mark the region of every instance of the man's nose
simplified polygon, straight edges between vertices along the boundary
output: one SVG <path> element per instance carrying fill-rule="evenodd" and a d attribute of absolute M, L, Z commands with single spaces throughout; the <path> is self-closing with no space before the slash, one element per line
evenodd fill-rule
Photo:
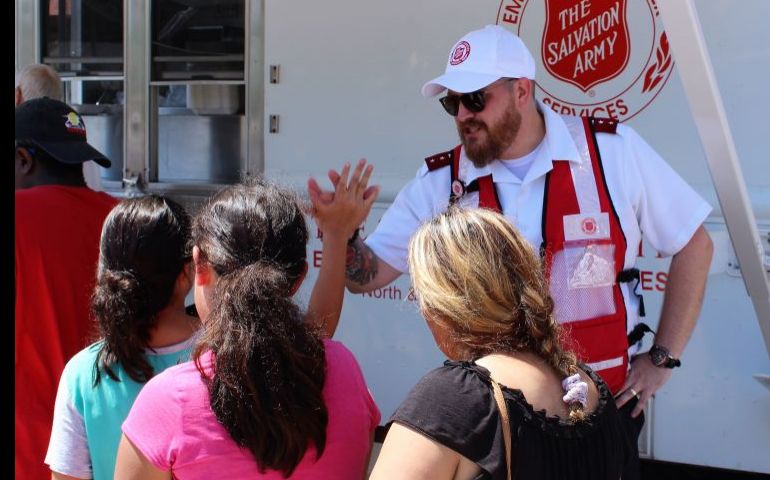
<path fill-rule="evenodd" d="M 456 117 L 458 122 L 463 122 L 473 117 L 476 113 L 470 111 L 461 101 L 458 108 L 458 113 Z"/>

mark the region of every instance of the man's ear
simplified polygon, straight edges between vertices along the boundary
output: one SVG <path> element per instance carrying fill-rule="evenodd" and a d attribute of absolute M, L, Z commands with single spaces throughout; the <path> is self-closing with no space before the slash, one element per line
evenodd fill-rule
<path fill-rule="evenodd" d="M 194 279 L 195 285 L 202 286 L 208 285 L 212 280 L 212 271 L 210 265 L 205 260 L 198 246 L 193 246 L 192 255 L 193 255 L 194 273 Z"/>
<path fill-rule="evenodd" d="M 22 147 L 16 147 L 16 172 L 26 176 L 30 174 L 34 170 L 35 162 L 34 158 L 26 148 Z"/>
<path fill-rule="evenodd" d="M 24 101 L 23 94 L 21 90 L 20 86 L 16 86 L 15 89 L 15 106 L 19 106 Z"/>
<path fill-rule="evenodd" d="M 514 82 L 513 89 L 513 93 L 518 103 L 522 105 L 533 102 L 535 91 L 535 84 L 533 80 L 526 78 L 521 78 Z"/>
<path fill-rule="evenodd" d="M 308 264 L 305 260 L 303 270 L 299 277 L 297 279 L 291 290 L 290 295 L 291 296 L 292 296 L 298 291 L 307 275 L 308 269 Z"/>

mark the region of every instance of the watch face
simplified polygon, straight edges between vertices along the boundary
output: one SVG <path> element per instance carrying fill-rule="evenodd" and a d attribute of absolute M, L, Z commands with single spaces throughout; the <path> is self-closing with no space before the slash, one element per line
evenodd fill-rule
<path fill-rule="evenodd" d="M 659 348 L 653 347 L 650 351 L 650 355 L 652 363 L 657 366 L 664 364 L 668 356 L 666 352 Z"/>

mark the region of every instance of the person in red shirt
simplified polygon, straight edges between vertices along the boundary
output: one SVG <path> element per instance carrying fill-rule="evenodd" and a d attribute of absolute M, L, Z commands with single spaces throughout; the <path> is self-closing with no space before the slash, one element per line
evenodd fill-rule
<path fill-rule="evenodd" d="M 48 97 L 57 100 L 63 100 L 63 88 L 61 80 L 56 70 L 45 64 L 31 64 L 26 66 L 17 74 L 15 92 L 15 107 L 24 102 L 36 98 Z M 91 189 L 99 191 L 103 190 L 101 180 L 101 167 L 95 162 L 84 162 L 82 166 L 86 185 Z"/>
<path fill-rule="evenodd" d="M 44 459 L 51 429 L 57 383 L 66 362 L 93 338 L 92 323 L 89 313 L 89 297 L 94 284 L 102 223 L 118 200 L 102 192 L 95 192 L 86 186 L 81 165 L 89 160 L 108 168 L 112 162 L 87 143 L 85 126 L 81 117 L 65 103 L 45 97 L 26 101 L 16 108 L 15 119 L 15 478 L 29 480 L 51 478 Z"/>

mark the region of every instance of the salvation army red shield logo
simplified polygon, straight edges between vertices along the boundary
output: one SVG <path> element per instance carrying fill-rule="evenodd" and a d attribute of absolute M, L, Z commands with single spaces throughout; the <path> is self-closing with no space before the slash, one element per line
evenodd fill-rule
<path fill-rule="evenodd" d="M 517 34 L 531 51 L 536 63 L 536 97 L 559 114 L 602 117 L 622 121 L 632 118 L 652 103 L 665 86 L 674 69 L 674 63 L 657 5 L 660 0 L 501 0 L 497 15 L 497 24 Z"/>
<path fill-rule="evenodd" d="M 471 47 L 469 43 L 465 41 L 460 41 L 454 49 L 450 59 L 450 64 L 453 66 L 457 65 L 465 61 L 468 57 L 470 55 Z"/>
<path fill-rule="evenodd" d="M 545 0 L 545 24 L 542 36 L 541 49 L 542 63 L 550 74 L 563 81 L 572 84 L 586 92 L 594 86 L 615 77 L 626 67 L 629 57 L 629 37 L 626 19 L 626 0 L 596 0 L 577 2 L 573 0 Z"/>
<path fill-rule="evenodd" d="M 588 235 L 594 235 L 597 231 L 598 227 L 595 219 L 591 217 L 586 217 L 588 218 L 583 219 L 581 223 L 581 228 L 584 233 Z"/>

